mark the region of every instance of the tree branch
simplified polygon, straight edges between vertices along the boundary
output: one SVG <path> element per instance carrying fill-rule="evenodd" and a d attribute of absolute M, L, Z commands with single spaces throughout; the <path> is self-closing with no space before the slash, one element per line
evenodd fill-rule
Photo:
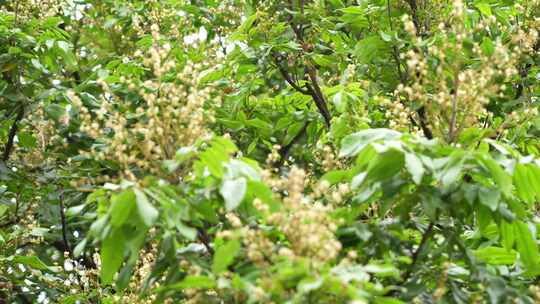
<path fill-rule="evenodd" d="M 424 105 L 415 111 L 419 117 L 419 124 L 425 136 L 429 139 L 433 139 L 433 134 L 427 123 L 427 118 Z M 402 71 L 401 67 L 402 65 L 401 60 L 399 56 L 399 51 L 395 45 L 392 46 L 392 55 L 395 61 L 400 82 L 404 85 L 407 83 L 407 71 Z M 391 11 L 390 2 L 391 1 L 387 0 L 387 13 L 391 30 L 393 30 L 393 26 L 391 18 Z M 416 2 L 414 1 L 408 1 L 411 8 L 414 8 L 414 16 L 416 16 L 416 12 L 417 8 Z M 415 26 L 418 30 L 418 20 L 416 20 Z M 409 118 L 414 122 L 416 121 L 411 117 Z"/>
<path fill-rule="evenodd" d="M 532 67 L 532 63 L 527 63 L 524 67 L 519 70 L 520 81 L 517 86 L 516 89 L 516 93 L 514 99 L 518 99 L 522 96 L 524 92 L 525 86 L 524 82 Z M 537 53 L 540 49 L 540 41 L 539 39 L 533 48 L 534 52 Z"/>
<path fill-rule="evenodd" d="M 427 117 L 425 112 L 425 108 L 426 107 L 422 106 L 420 108 L 416 110 L 416 111 L 419 116 L 420 125 L 425 136 L 429 139 L 433 139 L 433 134 L 431 130 L 428 125 L 427 121 Z"/>
<path fill-rule="evenodd" d="M 63 194 L 60 194 L 59 200 L 60 214 L 62 233 L 62 237 L 64 245 L 64 250 L 65 252 L 66 250 L 73 259 L 73 254 L 68 240 L 67 223 L 64 208 L 65 210 L 65 207 L 63 201 Z"/>
<path fill-rule="evenodd" d="M 459 69 L 456 69 L 454 77 L 454 93 L 452 99 L 452 110 L 450 124 L 449 123 L 448 142 L 453 142 L 453 141 L 457 135 L 456 124 L 457 114 L 458 108 L 457 108 L 459 85 L 460 84 L 459 77 Z"/>
<path fill-rule="evenodd" d="M 301 88 L 291 77 L 288 71 L 281 65 L 276 56 L 274 56 L 274 60 L 277 67 L 281 74 L 287 82 L 292 87 L 297 91 L 305 95 L 309 95 L 309 90 Z"/>
<path fill-rule="evenodd" d="M 210 244 L 211 242 L 211 240 L 205 229 L 198 227 L 196 229 L 198 232 L 198 237 L 199 241 L 201 241 L 207 250 L 210 255 L 214 255 L 214 251 Z"/>
<path fill-rule="evenodd" d="M 14 139 L 16 135 L 19 121 L 23 119 L 24 113 L 24 107 L 25 106 L 21 105 L 16 116 L 14 121 L 10 129 L 8 136 L 8 140 L 5 146 L 5 147 L 2 159 L 5 163 L 8 160 L 12 150 L 14 143 Z"/>
<path fill-rule="evenodd" d="M 290 150 L 294 144 L 295 144 L 304 136 L 311 121 L 306 121 L 302 128 L 300 130 L 294 137 L 287 145 L 282 147 L 279 152 L 280 156 L 280 159 L 277 166 L 281 166 L 288 156 Z"/>
<path fill-rule="evenodd" d="M 331 115 L 328 109 L 326 100 L 318 83 L 317 72 L 314 66 L 309 63 L 305 63 L 304 67 L 310 81 L 310 85 L 306 85 L 307 91 L 303 89 L 299 90 L 299 86 L 295 86 L 291 85 L 294 83 L 288 74 L 280 70 L 280 71 L 290 85 L 298 91 L 306 95 L 311 95 L 319 111 L 323 116 L 326 126 L 330 128 L 331 120 Z M 303 35 L 303 29 L 302 25 L 295 26 L 293 15 L 289 15 L 288 22 L 296 36 L 296 38 L 302 47 L 302 52 L 309 50 L 309 46 L 305 43 Z M 304 10 L 305 1 L 300 1 L 299 3 L 300 13 L 303 14 Z M 293 11 L 293 0 L 288 0 L 288 6 L 289 10 Z M 279 65 L 278 63 L 278 68 L 283 68 Z"/>
<path fill-rule="evenodd" d="M 419 257 L 423 250 L 427 242 L 431 237 L 433 230 L 434 226 L 434 222 L 430 222 L 430 223 L 426 230 L 423 234 L 422 237 L 421 241 L 418 247 L 413 253 L 411 257 L 412 261 L 410 266 L 406 273 L 404 275 L 402 281 L 404 283 L 409 279 L 415 266 L 418 261 Z"/>
<path fill-rule="evenodd" d="M 331 121 L 331 115 L 327 107 L 327 103 L 323 94 L 319 86 L 315 68 L 309 64 L 307 67 L 308 75 L 311 81 L 313 87 L 310 91 L 318 109 L 323 116 L 325 120 L 327 127 L 330 127 Z"/>
<path fill-rule="evenodd" d="M 409 5 L 411 9 L 412 20 L 417 30 L 417 33 L 420 33 L 421 29 L 420 21 L 418 15 L 418 6 L 416 0 L 407 0 L 407 2 Z"/>

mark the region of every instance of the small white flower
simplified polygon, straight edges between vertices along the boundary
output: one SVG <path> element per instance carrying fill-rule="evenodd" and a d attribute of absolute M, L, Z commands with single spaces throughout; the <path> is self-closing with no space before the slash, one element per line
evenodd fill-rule
<path fill-rule="evenodd" d="M 46 301 L 47 296 L 45 292 L 43 291 L 39 293 L 37 300 L 38 303 L 44 303 L 45 299 Z"/>
<path fill-rule="evenodd" d="M 73 264 L 70 259 L 66 259 L 64 262 L 64 269 L 68 272 L 73 271 L 74 267 Z"/>

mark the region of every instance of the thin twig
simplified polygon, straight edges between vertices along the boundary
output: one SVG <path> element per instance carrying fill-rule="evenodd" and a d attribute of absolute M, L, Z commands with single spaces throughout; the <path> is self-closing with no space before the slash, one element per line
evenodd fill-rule
<path fill-rule="evenodd" d="M 325 120 L 327 127 L 330 127 L 331 121 L 331 115 L 327 107 L 327 103 L 320 87 L 318 84 L 317 76 L 315 68 L 312 65 L 308 64 L 307 68 L 309 77 L 311 81 L 313 89 L 312 90 L 312 96 L 315 101 L 317 107 L 323 116 Z"/>
<path fill-rule="evenodd" d="M 399 51 L 396 46 L 397 45 L 392 45 L 392 55 L 395 61 L 397 68 L 398 75 L 400 80 L 401 84 L 406 85 L 408 79 L 407 74 L 407 70 L 402 71 L 402 63 L 399 55 Z M 425 136 L 429 139 L 433 139 L 433 134 L 427 122 L 427 118 L 424 105 L 416 110 L 419 118 L 419 124 Z M 413 15 L 413 19 L 416 19 L 415 26 L 417 29 L 417 34 L 419 31 L 419 23 L 417 19 L 417 13 L 416 15 L 417 6 L 415 1 L 408 1 L 411 8 L 414 12 Z M 393 25 L 391 15 L 391 11 L 390 0 L 387 0 L 387 13 L 389 21 L 390 28 L 393 32 Z M 411 115 L 410 117 L 409 117 L 411 121 L 416 124 L 415 120 Z"/>
<path fill-rule="evenodd" d="M 416 0 L 407 0 L 407 2 L 409 5 L 411 9 L 412 20 L 417 30 L 417 34 L 421 32 L 421 28 L 420 21 L 418 15 L 418 6 Z"/>
<path fill-rule="evenodd" d="M 520 80 L 516 88 L 516 93 L 514 99 L 519 99 L 523 94 L 525 90 L 525 82 L 526 78 L 530 71 L 532 67 L 532 63 L 528 63 L 524 66 L 526 67 L 521 68 L 519 72 Z M 534 53 L 538 52 L 540 49 L 540 40 L 533 46 Z"/>
<path fill-rule="evenodd" d="M 198 235 L 198 240 L 202 242 L 206 249 L 209 254 L 212 255 L 214 254 L 214 251 L 210 244 L 211 242 L 211 240 L 209 236 L 204 228 L 197 227 Z"/>
<path fill-rule="evenodd" d="M 65 207 L 63 201 L 63 194 L 60 194 L 59 200 L 60 214 L 62 233 L 62 237 L 64 245 L 65 250 L 65 252 L 66 250 L 73 259 L 73 254 L 69 243 L 67 235 L 68 235 L 67 227 L 67 223 L 65 213 Z"/>
<path fill-rule="evenodd" d="M 288 71 L 281 65 L 276 56 L 274 56 L 274 60 L 277 67 L 281 74 L 287 82 L 292 87 L 297 91 L 303 94 L 307 95 L 309 94 L 308 90 L 300 87 L 291 77 Z"/>
<path fill-rule="evenodd" d="M 406 282 L 412 273 L 413 270 L 424 247 L 431 236 L 434 226 L 434 222 L 430 222 L 430 223 L 426 230 L 423 234 L 421 241 L 418 247 L 413 253 L 411 257 L 412 259 L 411 265 L 405 274 L 403 278 L 403 282 Z"/>
<path fill-rule="evenodd" d="M 298 91 L 304 94 L 311 95 L 319 111 L 323 116 L 327 127 L 330 127 L 331 121 L 331 115 L 328 109 L 326 100 L 318 83 L 317 72 L 314 66 L 310 63 L 306 63 L 304 66 L 305 71 L 308 75 L 310 81 L 310 85 L 306 84 L 307 92 L 301 88 L 292 80 L 288 74 L 283 72 L 281 65 L 278 65 L 278 67 L 288 83 Z M 302 53 L 308 49 L 303 36 L 304 27 L 301 24 L 295 25 L 293 16 L 291 14 L 288 19 L 289 24 L 296 36 L 296 38 L 303 49 Z M 304 10 L 305 1 L 300 1 L 299 4 L 300 13 L 303 14 Z M 289 0 L 287 3 L 290 11 L 293 11 L 293 1 Z"/>
<path fill-rule="evenodd" d="M 448 142 L 452 142 L 455 138 L 456 134 L 456 122 L 457 114 L 458 108 L 457 110 L 458 94 L 460 81 L 459 80 L 459 64 L 454 76 L 454 93 L 452 99 L 452 110 L 450 122 L 449 127 L 448 138 Z"/>
<path fill-rule="evenodd" d="M 288 144 L 282 147 L 279 152 L 280 155 L 280 159 L 277 166 L 281 166 L 288 156 L 291 148 L 295 144 L 304 136 L 311 121 L 306 121 L 302 128 L 301 129 Z"/>

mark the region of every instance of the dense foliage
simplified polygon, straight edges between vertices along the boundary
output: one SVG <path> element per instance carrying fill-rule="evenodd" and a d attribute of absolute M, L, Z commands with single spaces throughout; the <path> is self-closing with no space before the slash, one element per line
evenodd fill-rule
<path fill-rule="evenodd" d="M 0 303 L 540 303 L 540 136 L 540 1 L 536 0 L 221 0 L 42 0 L 0 1 Z"/>

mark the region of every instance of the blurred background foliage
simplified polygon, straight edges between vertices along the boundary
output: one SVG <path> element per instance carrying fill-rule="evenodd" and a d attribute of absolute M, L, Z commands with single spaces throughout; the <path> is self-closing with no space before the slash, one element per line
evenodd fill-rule
<path fill-rule="evenodd" d="M 179 0 L 155 1 L 17 0 L 0 3 L 0 303 L 509 303 L 535 303 L 540 301 L 540 255 L 538 250 L 540 185 L 539 46 L 540 4 L 538 0 L 501 1 L 347 0 Z"/>

